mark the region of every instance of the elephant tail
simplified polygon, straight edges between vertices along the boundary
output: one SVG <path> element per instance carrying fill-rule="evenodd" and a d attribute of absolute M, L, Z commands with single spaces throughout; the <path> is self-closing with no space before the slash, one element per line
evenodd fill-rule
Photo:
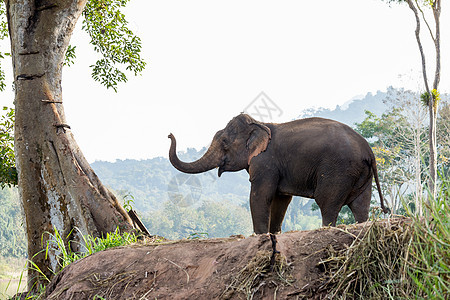
<path fill-rule="evenodd" d="M 382 193 L 377 170 L 376 160 L 373 154 L 372 153 L 371 166 L 373 170 L 374 176 L 374 177 L 379 195 L 380 199 L 380 203 L 382 211 L 386 214 L 390 213 L 390 209 L 384 205 L 384 199 Z"/>

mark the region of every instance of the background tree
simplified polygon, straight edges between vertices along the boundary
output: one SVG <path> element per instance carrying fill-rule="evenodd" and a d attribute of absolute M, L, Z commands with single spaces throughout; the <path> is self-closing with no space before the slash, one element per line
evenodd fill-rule
<path fill-rule="evenodd" d="M 437 174 L 437 135 L 436 131 L 439 100 L 440 100 L 439 89 L 441 67 L 440 44 L 440 26 L 441 0 L 385 0 L 388 2 L 407 3 L 414 15 L 416 23 L 415 35 L 421 57 L 423 78 L 425 91 L 421 97 L 424 104 L 428 107 L 429 113 L 429 151 L 430 153 L 429 168 L 430 175 L 429 186 L 431 196 L 434 200 L 436 194 Z M 424 51 L 421 38 L 421 25 L 423 22 L 426 26 L 430 37 L 433 43 L 435 51 L 434 58 L 435 58 L 434 79 L 432 85 L 428 78 L 428 73 L 426 60 L 427 56 Z M 434 32 L 426 15 L 428 9 L 430 9 L 433 16 L 434 24 Z"/>
<path fill-rule="evenodd" d="M 3 106 L 3 112 L 6 114 L 0 115 L 0 188 L 15 186 L 17 183 L 17 172 L 15 167 L 14 148 L 13 144 L 14 140 L 13 127 L 14 129 L 14 110 Z"/>
<path fill-rule="evenodd" d="M 388 89 L 388 96 L 385 101 L 389 107 L 388 111 L 380 117 L 366 111 L 367 118 L 362 122 L 356 124 L 355 129 L 369 141 L 377 158 L 378 170 L 380 174 L 382 189 L 394 213 L 399 213 L 403 212 L 402 199 L 406 199 L 420 216 L 423 212 L 422 207 L 423 199 L 427 194 L 424 188 L 429 177 L 427 169 L 430 159 L 428 148 L 428 133 L 427 109 L 420 104 L 420 94 L 411 91 Z M 446 159 L 449 147 L 448 140 L 449 130 L 447 110 L 448 102 L 443 100 L 439 116 L 438 129 L 439 135 L 437 147 L 441 169 L 447 169 L 449 163 Z"/>
<path fill-rule="evenodd" d="M 402 164 L 408 179 L 407 183 L 409 190 L 413 186 L 414 194 L 413 192 L 415 210 L 418 215 L 422 215 L 423 211 L 422 206 L 424 193 L 423 192 L 423 184 L 427 177 L 425 173 L 425 159 L 430 156 L 426 146 L 428 139 L 426 134 L 427 128 L 426 116 L 427 114 L 426 108 L 420 103 L 419 99 L 420 95 L 416 92 L 401 89 L 401 90 L 389 89 L 386 104 L 390 106 L 391 111 L 397 110 L 402 117 L 402 124 L 396 124 L 397 129 L 396 132 L 400 141 L 400 145 L 403 149 L 402 153 L 403 160 Z"/>
<path fill-rule="evenodd" d="M 398 109 L 395 109 L 386 113 L 379 117 L 366 110 L 367 117 L 364 121 L 356 125 L 355 130 L 364 137 L 369 140 L 377 160 L 377 166 L 379 174 L 381 187 L 392 213 L 396 213 L 401 206 L 400 197 L 404 192 L 404 186 L 408 179 L 406 176 L 404 166 L 404 156 L 405 150 L 401 145 L 402 141 L 397 132 L 399 128 L 397 124 L 403 127 L 405 122 Z"/>
<path fill-rule="evenodd" d="M 82 235 L 88 234 L 98 236 L 115 230 L 118 225 L 121 230 L 133 230 L 128 216 L 115 197 L 100 181 L 81 152 L 70 130 L 65 118 L 61 85 L 63 65 L 73 62 L 75 48 L 68 45 L 76 23 L 81 14 L 84 14 L 83 28 L 90 34 L 95 50 L 103 56 L 93 68 L 92 77 L 106 86 L 115 89 L 118 83 L 126 80 L 125 74 L 120 68 L 126 68 L 137 75 L 145 66 L 139 55 L 141 44 L 139 38 L 134 36 L 127 28 L 127 23 L 120 10 L 129 0 L 69 0 L 42 1 L 20 0 L 6 0 L 1 2 L 2 12 L 6 12 L 11 44 L 15 93 L 15 152 L 19 191 L 25 213 L 28 242 L 28 256 L 48 279 L 59 269 L 57 249 L 50 247 L 47 257 L 42 251 L 51 236 L 45 232 L 53 233 L 56 228 L 63 237 L 67 237 L 66 246 L 75 251 L 83 251 L 83 242 Z M 29 288 L 45 283 L 35 270 L 29 269 Z"/>
<path fill-rule="evenodd" d="M 213 238 L 222 237 L 226 237 L 237 234 L 250 235 L 252 231 L 252 226 L 250 212 L 246 208 L 227 201 L 211 201 L 207 200 L 196 206 L 191 206 L 183 207 L 173 201 L 168 201 L 164 203 L 164 208 L 161 210 L 154 211 L 145 215 L 142 220 L 148 228 L 152 228 L 159 235 L 169 239 L 176 239 L 187 238 L 193 235 L 201 234 L 205 237 Z"/>
<path fill-rule="evenodd" d="M 4 188 L 6 189 L 0 189 L 0 257 L 11 258 L 22 258 L 26 257 L 26 238 L 22 223 L 23 223 L 23 217 L 19 208 L 19 199 L 17 189 Z"/>
<path fill-rule="evenodd" d="M 439 116 L 437 124 L 437 129 L 438 152 L 439 162 L 438 166 L 441 171 L 443 176 L 447 178 L 450 177 L 450 101 L 442 101 L 441 107 L 439 111 Z"/>
<path fill-rule="evenodd" d="M 282 226 L 282 231 L 299 230 L 309 230 L 318 228 L 322 226 L 321 216 L 319 208 L 314 200 L 300 197 L 293 197 L 291 202 L 286 213 Z M 338 222 L 342 221 L 339 215 Z M 315 207 L 314 212 L 312 209 L 313 205 Z M 249 204 L 248 209 L 249 211 Z"/>

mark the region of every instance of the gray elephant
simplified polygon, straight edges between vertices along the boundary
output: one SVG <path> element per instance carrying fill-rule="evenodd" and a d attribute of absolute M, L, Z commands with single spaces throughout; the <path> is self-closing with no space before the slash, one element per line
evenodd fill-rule
<path fill-rule="evenodd" d="M 365 222 L 368 218 L 372 187 L 372 179 L 374 175 L 380 198 L 381 208 L 386 214 L 388 210 L 384 205 L 378 177 L 375 157 L 367 141 L 347 125 L 332 120 L 320 118 L 308 118 L 280 124 L 262 123 L 245 114 L 240 114 L 231 120 L 225 128 L 216 133 L 210 146 L 205 154 L 199 160 L 189 163 L 180 161 L 176 153 L 176 138 L 170 133 L 171 144 L 169 154 L 170 161 L 175 168 L 184 173 L 201 173 L 218 167 L 218 177 L 225 171 L 238 171 L 244 169 L 249 173 L 251 185 L 250 206 L 255 234 L 280 232 L 283 219 L 293 195 L 315 199 L 321 211 L 323 226 L 336 225 L 338 215 L 343 205 L 349 206 L 357 222 Z"/>

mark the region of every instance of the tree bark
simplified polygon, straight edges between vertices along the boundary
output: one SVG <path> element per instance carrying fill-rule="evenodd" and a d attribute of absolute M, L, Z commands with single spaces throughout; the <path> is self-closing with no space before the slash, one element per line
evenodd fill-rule
<path fill-rule="evenodd" d="M 63 109 L 61 80 L 64 57 L 75 25 L 86 4 L 86 0 L 5 0 L 12 52 L 15 93 L 15 148 L 19 190 L 25 214 L 28 240 L 28 258 L 49 278 L 60 268 L 58 261 L 59 250 L 51 242 L 47 256 L 43 250 L 52 238 L 55 228 L 65 240 L 65 245 L 75 251 L 84 251 L 82 235 L 88 234 L 98 236 L 115 230 L 119 226 L 122 231 L 132 230 L 131 221 L 112 193 L 104 187 L 82 154 L 67 124 Z M 35 269 L 31 268 L 28 272 L 30 289 L 46 283 Z M 95 131 L 102 130 L 96 127 Z"/>
<path fill-rule="evenodd" d="M 430 191 L 432 196 L 432 200 L 436 199 L 437 179 L 437 118 L 438 106 L 439 104 L 438 99 L 435 99 L 434 95 L 430 94 L 430 102 L 429 106 L 430 114 L 430 142 L 429 140 L 430 146 Z M 433 90 L 438 91 L 438 88 L 440 80 L 440 71 L 441 67 L 440 56 L 440 23 L 441 1 L 437 0 L 431 5 L 435 22 L 435 36 L 433 40 L 435 46 L 436 56 L 436 62 L 435 75 L 433 85 Z"/>

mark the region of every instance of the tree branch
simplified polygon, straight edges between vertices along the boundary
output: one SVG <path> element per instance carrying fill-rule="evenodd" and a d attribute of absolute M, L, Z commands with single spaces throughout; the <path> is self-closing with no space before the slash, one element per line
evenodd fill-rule
<path fill-rule="evenodd" d="M 420 38 L 420 18 L 417 9 L 412 1 L 413 0 L 407 0 L 407 2 L 410 8 L 413 12 L 415 16 L 416 22 L 416 28 L 415 32 L 416 38 L 421 56 L 422 62 L 422 68 L 424 81 L 426 92 L 430 95 L 431 95 L 428 83 L 426 68 L 426 61 L 424 52 L 422 44 Z"/>
<path fill-rule="evenodd" d="M 436 38 L 434 39 L 436 54 L 436 64 L 435 77 L 433 85 L 433 89 L 438 90 L 438 88 L 440 80 L 440 70 L 441 66 L 440 51 L 440 22 L 441 4 L 441 0 L 437 0 L 432 4 L 433 16 L 434 16 L 436 29 L 435 28 L 436 34 Z"/>
<path fill-rule="evenodd" d="M 435 42 L 435 38 L 430 26 L 427 20 L 423 11 L 418 3 L 418 2 L 419 1 L 415 0 L 415 2 L 419 11 L 421 12 L 422 18 L 424 21 L 429 31 L 431 37 L 434 42 Z"/>

